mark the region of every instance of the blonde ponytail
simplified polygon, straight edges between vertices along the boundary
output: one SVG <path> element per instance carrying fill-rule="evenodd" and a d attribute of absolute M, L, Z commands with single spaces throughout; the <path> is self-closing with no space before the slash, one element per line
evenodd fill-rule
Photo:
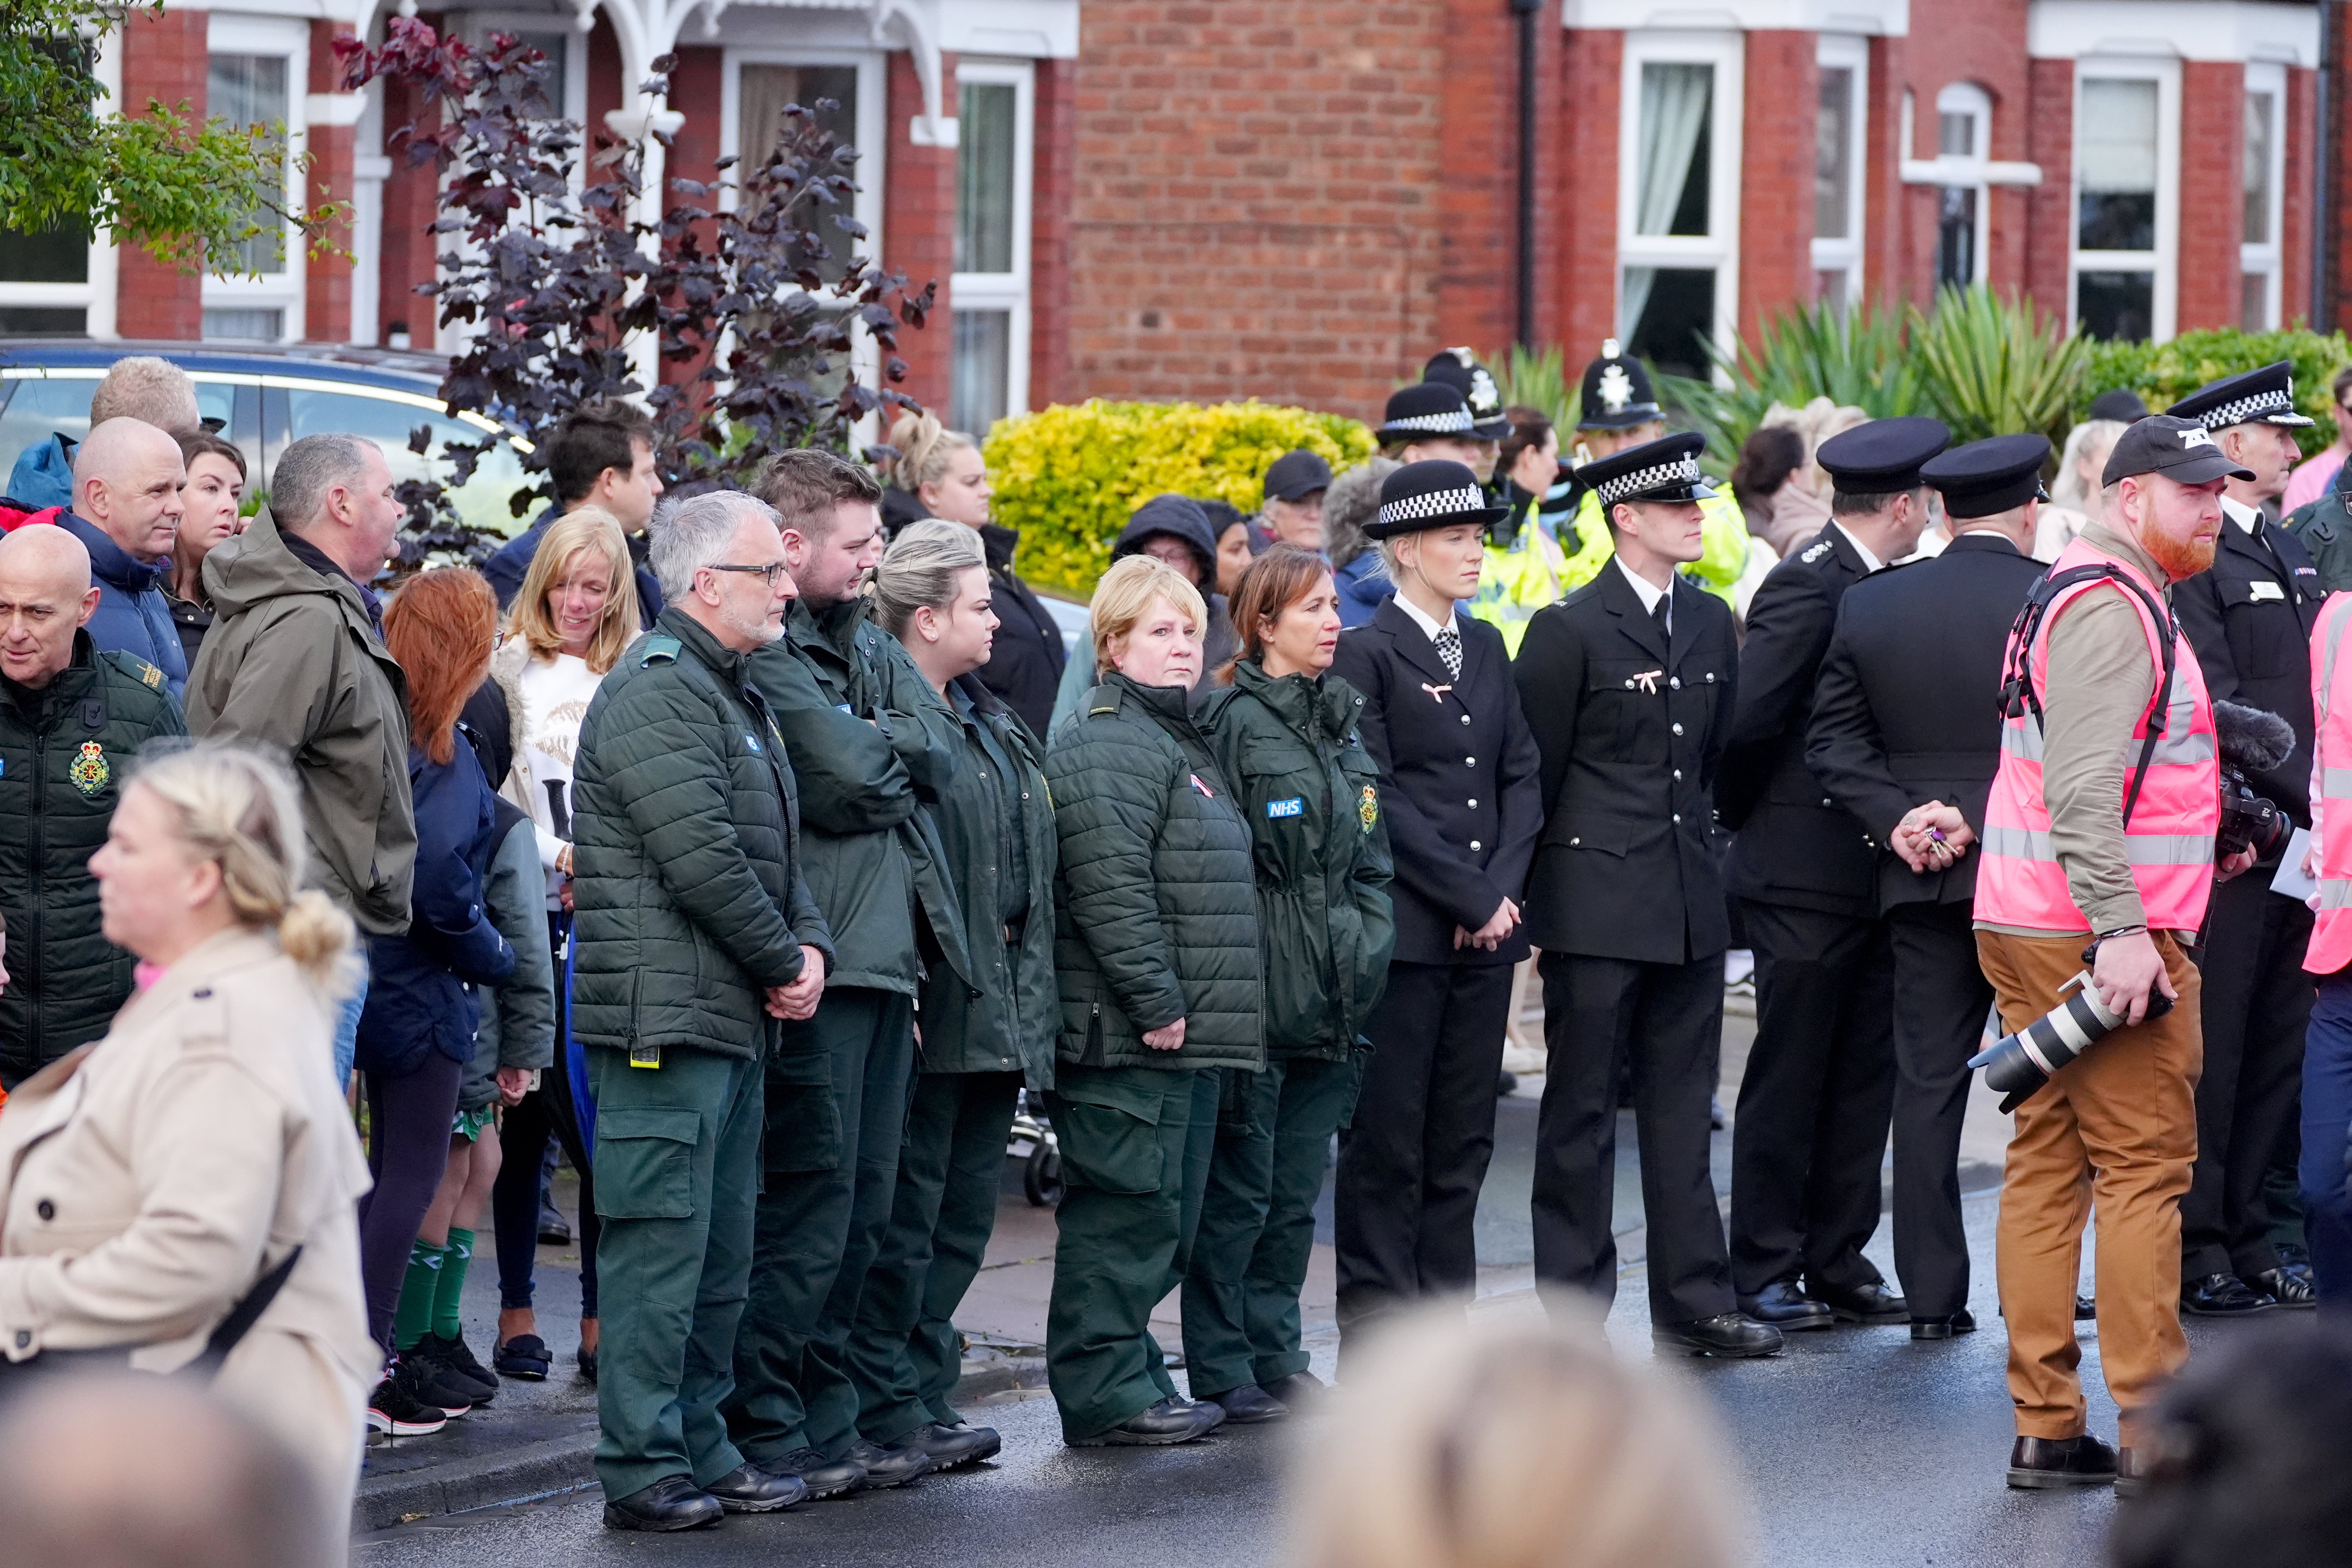
<path fill-rule="evenodd" d="M 955 451 L 977 447 L 978 443 L 968 434 L 945 429 L 935 413 L 905 413 L 891 426 L 888 444 L 900 454 L 890 467 L 889 483 L 909 493 L 919 495 L 924 484 L 937 483 L 946 477 L 950 459 Z"/>

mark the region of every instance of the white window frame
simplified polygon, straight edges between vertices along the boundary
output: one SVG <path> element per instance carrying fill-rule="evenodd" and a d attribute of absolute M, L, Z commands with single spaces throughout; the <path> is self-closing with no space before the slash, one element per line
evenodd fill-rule
<path fill-rule="evenodd" d="M 484 11 L 466 14 L 462 20 L 462 38 L 474 47 L 486 49 L 490 34 L 562 34 L 566 41 L 564 61 L 564 102 L 550 105 L 557 116 L 585 126 L 587 116 L 588 35 L 580 31 L 570 16 L 560 12 L 522 12 Z M 580 189 L 583 174 L 576 169 L 572 186 Z M 579 162 L 583 169 L 589 151 L 583 145 Z"/>
<path fill-rule="evenodd" d="M 85 333 L 90 340 L 104 341 L 117 339 L 118 254 L 110 230 L 94 228 L 86 262 L 85 280 L 79 283 L 0 281 L 0 306 L 55 309 L 82 308 L 85 312 Z M 110 31 L 102 38 L 93 74 L 105 90 L 100 112 L 120 112 L 121 106 L 121 55 L 119 31 Z"/>
<path fill-rule="evenodd" d="M 1621 80 L 1618 245 L 1614 277 L 1616 336 L 1629 342 L 1638 323 L 1625 320 L 1623 278 L 1628 268 L 1714 268 L 1717 274 L 1714 339 L 1718 351 L 1730 352 L 1738 340 L 1739 231 L 1744 84 L 1744 34 L 1704 31 L 1629 31 L 1625 36 Z M 1638 235 L 1640 107 L 1643 67 L 1652 63 L 1706 64 L 1716 70 L 1711 109 L 1709 233 L 1706 237 Z"/>
<path fill-rule="evenodd" d="M 1869 87 L 1867 38 L 1852 35 L 1822 34 L 1817 44 L 1817 65 L 1822 68 L 1851 71 L 1847 237 L 1842 239 L 1814 238 L 1811 244 L 1813 273 L 1843 272 L 1846 279 L 1845 294 L 1849 313 L 1859 307 L 1864 300 L 1865 226 L 1867 214 Z"/>
<path fill-rule="evenodd" d="M 2259 330 L 2274 330 L 2281 326 L 2284 245 L 2284 146 L 2286 133 L 2287 78 L 2284 64 L 2256 61 L 2245 65 L 2245 93 L 2268 93 L 2272 106 L 2270 146 L 2268 242 L 2241 244 L 2242 297 L 2243 278 L 2259 277 L 2263 279 L 2264 300 L 2259 321 L 2252 324 Z"/>
<path fill-rule="evenodd" d="M 1960 178 L 1945 181 L 1939 189 L 1956 185 L 1974 192 L 1975 230 L 1970 282 L 1980 283 L 1988 279 L 1990 222 L 1990 183 L 1982 177 L 1983 166 L 1990 162 L 1993 130 L 1993 105 L 1990 94 L 1978 83 L 1964 80 L 1948 83 L 1938 90 L 1936 102 L 1935 144 L 1937 160 L 1948 161 Z M 1948 113 L 1966 113 L 1977 122 L 1970 152 L 1965 154 L 1947 153 L 1941 147 L 1942 118 Z M 1941 286 L 1939 258 L 1937 285 Z M 1940 213 L 1937 243 L 1940 248 Z"/>
<path fill-rule="evenodd" d="M 2180 97 L 2179 61 L 2166 58 L 2087 57 L 2075 62 L 2073 122 L 2076 128 L 2077 149 L 2072 157 L 2068 213 L 2069 258 L 2066 318 L 2070 331 L 2076 323 L 2080 273 L 2087 271 L 2149 271 L 2153 276 L 2150 322 L 2150 341 L 2168 342 L 2177 331 Z M 2087 80 L 2153 80 L 2158 85 L 2157 203 L 2153 252 L 2084 251 L 2079 247 L 2080 232 L 2082 89 Z"/>
<path fill-rule="evenodd" d="M 288 95 L 285 204 L 289 210 L 302 210 L 306 187 L 301 163 L 308 152 L 306 114 L 311 49 L 310 23 L 296 18 L 239 15 L 215 11 L 208 16 L 206 54 L 280 56 L 288 61 Z M 289 223 L 285 241 L 285 271 L 261 279 L 208 275 L 203 280 L 201 304 L 205 310 L 278 310 L 281 313 L 281 342 L 299 342 L 306 337 L 307 255 L 299 230 Z"/>
<path fill-rule="evenodd" d="M 1004 310 L 1010 313 L 1005 404 L 1007 415 L 1026 413 L 1032 325 L 1030 291 L 1034 187 L 1034 65 L 1027 59 L 959 59 L 956 68 L 958 88 L 966 83 L 1012 86 L 1015 89 L 1014 155 L 1012 270 L 1001 273 L 955 272 L 950 282 L 950 309 Z"/>

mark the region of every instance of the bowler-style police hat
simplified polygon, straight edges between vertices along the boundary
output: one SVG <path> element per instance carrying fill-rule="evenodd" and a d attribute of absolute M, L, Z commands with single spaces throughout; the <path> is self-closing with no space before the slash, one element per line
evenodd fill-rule
<path fill-rule="evenodd" d="M 1458 389 L 1441 382 L 1422 382 L 1398 389 L 1387 401 L 1382 423 L 1373 434 L 1383 444 L 1431 437 L 1478 440 L 1471 410 Z"/>
<path fill-rule="evenodd" d="M 1714 495 L 1696 460 L 1706 446 L 1704 436 L 1695 432 L 1675 434 L 1627 448 L 1574 468 L 1576 481 L 1594 492 L 1603 510 L 1619 502 L 1680 502 L 1705 500 Z"/>
<path fill-rule="evenodd" d="M 1490 527 L 1511 516 L 1511 508 L 1492 505 L 1470 468 L 1446 458 L 1407 463 L 1382 481 L 1379 511 L 1364 524 L 1364 533 L 1375 542 L 1407 533 L 1465 524 Z"/>
<path fill-rule="evenodd" d="M 2053 450 L 2047 438 L 2038 434 L 2017 434 L 1979 440 L 1942 453 L 1920 467 L 1919 479 L 1941 492 L 1947 514 L 1955 521 L 1993 516 L 2023 505 L 2029 500 L 2048 500 L 2040 475 Z"/>
<path fill-rule="evenodd" d="M 2167 415 L 2195 421 L 2210 432 L 2245 423 L 2262 423 L 2291 426 L 2310 426 L 2315 422 L 2294 409 L 2291 361 L 2280 361 L 2262 368 L 2213 381 L 2165 410 Z"/>

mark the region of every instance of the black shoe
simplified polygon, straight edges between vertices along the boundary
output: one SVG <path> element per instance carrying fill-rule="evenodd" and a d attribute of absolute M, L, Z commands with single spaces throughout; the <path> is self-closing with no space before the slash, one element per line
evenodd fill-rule
<path fill-rule="evenodd" d="M 1515 1092 L 1518 1083 L 1517 1075 L 1505 1069 L 1498 1074 L 1497 1098 L 1508 1098 Z"/>
<path fill-rule="evenodd" d="M 2278 1303 L 2271 1297 L 2252 1289 L 2235 1275 L 2221 1271 L 2184 1283 L 2179 1300 L 2179 1310 L 2193 1315 L 2224 1317 L 2244 1317 L 2268 1310 Z"/>
<path fill-rule="evenodd" d="M 436 1407 L 451 1419 L 465 1416 L 477 1404 L 471 1383 L 462 1384 L 451 1374 L 426 1359 L 411 1352 L 399 1355 L 393 1375 L 407 1377 L 409 1388 L 422 1403 Z"/>
<path fill-rule="evenodd" d="M 935 1468 L 941 1470 L 981 1462 L 996 1456 L 1002 1449 L 1001 1435 L 992 1427 L 976 1426 L 963 1421 L 951 1426 L 935 1423 L 919 1426 L 900 1439 L 901 1444 L 919 1447 L 931 1458 Z"/>
<path fill-rule="evenodd" d="M 1166 1446 L 1190 1441 L 1204 1436 L 1225 1420 L 1224 1410 L 1210 1402 L 1187 1402 L 1170 1397 L 1160 1401 L 1101 1434 L 1070 1442 L 1070 1447 L 1131 1446 Z"/>
<path fill-rule="evenodd" d="M 726 1512 L 761 1513 L 785 1510 L 804 1502 L 810 1494 L 801 1477 L 791 1473 L 771 1471 L 746 1461 L 726 1476 L 700 1489 L 716 1500 Z"/>
<path fill-rule="evenodd" d="M 1780 1329 L 1739 1311 L 1689 1321 L 1653 1324 L 1653 1343 L 1700 1354 L 1736 1358 L 1765 1357 L 1780 1353 L 1786 1344 Z"/>
<path fill-rule="evenodd" d="M 804 1447 L 791 1451 L 774 1461 L 761 1461 L 759 1468 L 772 1473 L 795 1475 L 804 1483 L 809 1500 L 819 1500 L 846 1496 L 863 1489 L 867 1482 L 865 1468 L 851 1458 L 826 1460 L 812 1448 Z"/>
<path fill-rule="evenodd" d="M 2021 1436 L 2014 1441 L 2007 1481 L 2009 1487 L 2023 1489 L 2047 1489 L 2114 1484 L 2117 1471 L 2115 1450 L 2095 1436 L 2087 1434 L 2069 1439 L 2046 1439 Z"/>
<path fill-rule="evenodd" d="M 1882 1279 L 1845 1292 L 1816 1288 L 1811 1293 L 1814 1299 L 1829 1307 L 1836 1321 L 1868 1325 L 1889 1325 L 1908 1322 L 1910 1316 L 1906 1299 L 1887 1287 Z"/>
<path fill-rule="evenodd" d="M 1738 1302 L 1739 1311 L 1751 1319 L 1786 1331 L 1825 1330 L 1834 1326 L 1836 1315 L 1829 1305 L 1806 1294 L 1794 1280 L 1775 1281 L 1752 1298 L 1742 1298 Z"/>
<path fill-rule="evenodd" d="M 2279 1307 L 2309 1309 L 2316 1306 L 2316 1294 L 2314 1283 L 2306 1275 L 2299 1275 L 2284 1266 L 2250 1276 L 2246 1283 L 2251 1289 L 2268 1295 Z"/>
<path fill-rule="evenodd" d="M 1948 1316 L 1928 1317 L 1912 1317 L 1910 1323 L 1910 1335 L 1916 1341 L 1939 1341 L 1975 1331 L 1977 1325 L 1971 1313 L 1964 1308 Z"/>
<path fill-rule="evenodd" d="M 1261 1384 L 1266 1393 L 1296 1410 L 1309 1407 L 1327 1389 L 1327 1385 L 1310 1371 L 1300 1371 Z"/>
<path fill-rule="evenodd" d="M 500 1377 L 531 1381 L 544 1381 L 551 1371 L 552 1358 L 544 1342 L 536 1334 L 517 1335 L 494 1350 L 493 1368 Z"/>
<path fill-rule="evenodd" d="M 861 1437 L 852 1443 L 844 1457 L 857 1463 L 866 1472 L 866 1486 L 873 1489 L 887 1489 L 917 1480 L 938 1467 L 929 1454 L 919 1444 L 905 1443 L 890 1448 Z"/>
<path fill-rule="evenodd" d="M 643 1489 L 604 1505 L 602 1521 L 607 1529 L 625 1531 L 672 1531 L 712 1527 L 720 1523 L 725 1510 L 718 1499 L 695 1487 L 689 1477 L 678 1475 L 666 1478 Z"/>
<path fill-rule="evenodd" d="M 1230 1423 L 1237 1425 L 1257 1424 L 1280 1420 L 1289 1415 L 1289 1407 L 1256 1384 L 1247 1384 L 1234 1389 L 1206 1396 L 1208 1402 L 1221 1408 Z"/>
<path fill-rule="evenodd" d="M 404 1375 L 402 1364 L 396 1363 L 371 1394 L 366 1411 L 366 1424 L 371 1430 L 394 1438 L 429 1435 L 441 1431 L 450 1419 L 443 1410 L 422 1400 L 415 1392 L 414 1373 Z"/>
<path fill-rule="evenodd" d="M 446 1387 L 469 1394 L 476 1408 L 490 1404 L 498 1390 L 498 1380 L 477 1361 L 461 1337 L 453 1339 L 426 1334 L 407 1353 L 430 1364 Z"/>

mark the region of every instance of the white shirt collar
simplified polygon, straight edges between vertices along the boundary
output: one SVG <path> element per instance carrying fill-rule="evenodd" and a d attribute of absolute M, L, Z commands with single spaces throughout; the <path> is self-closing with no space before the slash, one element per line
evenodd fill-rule
<path fill-rule="evenodd" d="M 1864 564 L 1866 573 L 1874 573 L 1883 568 L 1885 563 L 1881 561 L 1849 531 L 1832 519 L 1832 523 L 1861 557 Z"/>
<path fill-rule="evenodd" d="M 1640 599 L 1644 614 L 1654 616 L 1658 604 L 1668 597 L 1671 586 L 1664 588 L 1654 585 L 1627 567 L 1622 558 L 1612 552 L 1612 563 L 1622 574 Z M 1669 624 L 1672 616 L 1671 606 L 1668 611 Z"/>
<path fill-rule="evenodd" d="M 1455 627 L 1456 618 L 1453 606 L 1449 605 L 1448 619 L 1443 623 L 1433 620 L 1402 593 L 1398 592 L 1393 596 L 1393 602 L 1434 642 L 1440 631 Z"/>
<path fill-rule="evenodd" d="M 2263 514 L 2258 508 L 2249 507 L 2225 495 L 2220 498 L 2226 515 L 2250 536 L 2258 535 Z"/>

